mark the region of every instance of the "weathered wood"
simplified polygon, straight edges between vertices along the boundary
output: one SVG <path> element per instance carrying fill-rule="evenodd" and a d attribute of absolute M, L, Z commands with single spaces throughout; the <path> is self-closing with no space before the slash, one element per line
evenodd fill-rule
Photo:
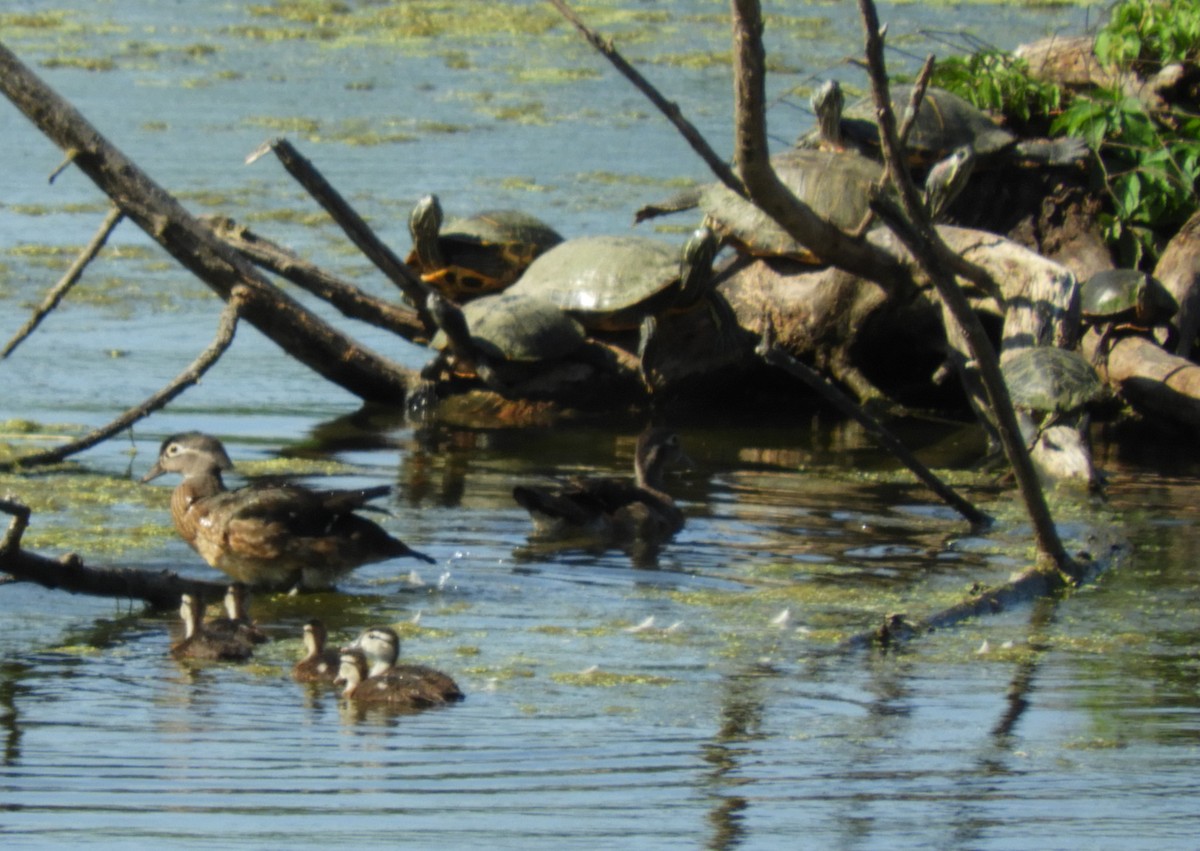
<path fill-rule="evenodd" d="M 1192 428 L 1200 426 L 1200 366 L 1164 350 L 1153 340 L 1137 335 L 1121 336 L 1103 343 L 1107 351 L 1097 356 L 1101 336 L 1090 330 L 1084 337 L 1083 352 L 1090 358 L 1101 361 L 1100 372 L 1107 382 L 1137 410 Z"/>
<path fill-rule="evenodd" d="M 42 81 L 6 47 L 0 43 L 0 90 L 44 135 L 71 154 L 70 159 L 130 218 L 179 262 L 227 301 L 236 285 L 244 285 L 248 291 L 242 317 L 296 359 L 324 377 L 365 400 L 402 404 L 408 391 L 409 371 L 357 344 L 272 285 L 254 266 L 220 241 L 167 192 L 107 140 L 79 112 Z"/>
<path fill-rule="evenodd" d="M 258 265 L 280 276 L 329 303 L 345 316 L 392 332 L 412 342 L 419 342 L 427 336 L 427 329 L 412 308 L 372 296 L 294 253 L 224 216 L 202 217 L 218 238 Z"/>

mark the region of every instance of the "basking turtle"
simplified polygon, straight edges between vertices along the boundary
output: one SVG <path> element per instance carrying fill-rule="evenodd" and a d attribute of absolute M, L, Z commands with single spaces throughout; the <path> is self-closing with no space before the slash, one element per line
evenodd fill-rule
<path fill-rule="evenodd" d="M 1071 138 L 1052 140 L 1021 140 L 964 99 L 946 90 L 931 87 L 926 90 L 906 142 L 910 165 L 930 165 L 945 158 L 956 149 L 968 146 L 982 162 L 1006 156 L 1016 156 L 1046 165 L 1065 165 L 1080 161 L 1087 153 L 1086 143 L 1079 139 Z M 879 157 L 880 144 L 874 99 L 868 95 L 842 110 L 840 121 L 834 122 L 832 115 L 818 115 L 818 126 L 797 141 L 799 148 L 817 148 L 837 144 L 851 147 L 873 157 Z M 890 86 L 893 109 L 900 120 L 912 94 L 912 85 Z M 830 127 L 837 127 L 836 136 L 829 138 Z M 830 109 L 837 105 L 837 99 L 830 100 Z"/>
<path fill-rule="evenodd" d="M 512 296 L 544 300 L 577 318 L 588 331 L 621 331 L 639 328 L 644 318 L 664 311 L 686 309 L 699 303 L 711 292 L 712 268 L 717 242 L 711 230 L 701 228 L 693 233 L 681 252 L 664 242 L 642 236 L 595 236 L 572 239 L 552 248 L 532 263 L 520 280 L 506 292 Z"/>
<path fill-rule="evenodd" d="M 413 247 L 407 262 L 430 287 L 445 297 L 460 302 L 503 289 L 515 281 L 538 255 L 563 240 L 553 228 L 533 216 L 516 210 L 499 210 L 483 212 L 471 217 L 443 222 L 443 211 L 436 195 L 427 195 L 419 200 L 410 214 L 409 225 Z"/>
<path fill-rule="evenodd" d="M 1051 481 L 1081 480 L 1089 486 L 1095 486 L 1098 481 L 1087 439 L 1088 413 L 1090 408 L 1105 398 L 1106 390 L 1096 371 L 1084 356 L 1075 351 L 1049 346 L 1024 348 L 1006 356 L 1002 364 L 1002 371 L 1011 396 L 1023 437 L 1035 463 Z"/>
<path fill-rule="evenodd" d="M 792 150 L 772 158 L 772 164 L 779 178 L 797 198 L 835 226 L 848 231 L 857 229 L 868 213 L 869 190 L 881 175 L 881 166 L 876 162 L 851 152 L 841 153 L 829 150 Z M 789 235 L 769 215 L 719 182 L 696 187 L 659 204 L 642 207 L 635 215 L 636 221 L 698 207 L 705 214 L 705 222 L 722 240 L 740 251 L 756 256 L 786 256 L 808 264 L 820 262 L 812 252 Z"/>
<path fill-rule="evenodd" d="M 1158 279 L 1147 273 L 1131 269 L 1114 269 L 1096 272 L 1081 287 L 1080 298 L 1082 319 L 1101 335 L 1094 356 L 1098 362 L 1104 358 L 1114 336 L 1124 333 L 1148 334 L 1158 327 L 1167 325 L 1177 312 L 1178 305 L 1174 297 Z"/>

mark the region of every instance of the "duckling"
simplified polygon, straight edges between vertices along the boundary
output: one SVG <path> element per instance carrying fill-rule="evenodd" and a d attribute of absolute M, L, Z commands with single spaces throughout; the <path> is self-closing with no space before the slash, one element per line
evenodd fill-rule
<path fill-rule="evenodd" d="M 326 647 L 327 631 L 322 621 L 313 618 L 303 626 L 303 638 L 306 655 L 293 666 L 292 673 L 293 678 L 301 682 L 332 682 L 338 677 L 340 661 L 340 651 Z"/>
<path fill-rule="evenodd" d="M 253 652 L 251 643 L 234 637 L 216 634 L 209 631 L 202 622 L 202 607 L 199 600 L 192 594 L 184 593 L 181 598 L 180 615 L 184 625 L 184 638 L 172 645 L 169 653 L 176 659 L 220 660 L 225 661 L 244 661 L 250 658 Z"/>
<path fill-rule="evenodd" d="M 359 566 L 407 555 L 432 564 L 436 560 L 407 546 L 373 522 L 353 513 L 367 507 L 367 503 L 390 492 L 389 486 L 350 490 L 315 491 L 296 484 L 257 483 L 230 492 L 224 485 L 221 473 L 233 466 L 222 444 L 216 438 L 195 431 L 169 436 L 161 445 L 158 459 L 142 481 L 148 482 L 167 472 L 182 473 L 183 479 L 171 496 L 171 514 L 178 533 L 210 565 L 251 587 L 281 590 L 313 590 L 330 588 L 337 579 Z"/>
<path fill-rule="evenodd" d="M 344 686 L 342 695 L 349 700 L 359 703 L 386 704 L 397 708 L 422 709 L 445 704 L 446 700 L 434 699 L 426 686 L 418 677 L 404 675 L 398 672 L 392 672 L 385 676 L 375 677 L 368 676 L 369 664 L 365 653 L 358 647 L 348 647 L 341 650 L 338 676 L 334 683 Z"/>
<path fill-rule="evenodd" d="M 254 644 L 261 644 L 270 640 L 269 636 L 260 629 L 248 616 L 246 609 L 246 598 L 247 590 L 244 583 L 236 582 L 228 586 L 224 599 L 225 616 L 210 620 L 206 627 L 211 633 L 233 637 Z"/>
<path fill-rule="evenodd" d="M 368 664 L 367 676 L 373 680 L 387 679 L 402 682 L 405 688 L 432 705 L 462 700 L 465 696 L 451 677 L 431 667 L 415 664 L 398 664 L 400 648 L 400 638 L 395 630 L 386 626 L 375 626 L 367 629 L 355 641 L 353 648 L 361 651 Z"/>
<path fill-rule="evenodd" d="M 618 541 L 659 541 L 671 537 L 684 526 L 684 516 L 673 500 L 663 489 L 663 476 L 666 469 L 675 464 L 690 464 L 676 433 L 666 428 L 651 428 L 640 434 L 635 452 L 633 481 L 604 478 L 575 478 L 553 487 L 516 486 L 513 491 L 514 500 L 530 513 L 537 536 L 548 538 L 586 536 Z"/>

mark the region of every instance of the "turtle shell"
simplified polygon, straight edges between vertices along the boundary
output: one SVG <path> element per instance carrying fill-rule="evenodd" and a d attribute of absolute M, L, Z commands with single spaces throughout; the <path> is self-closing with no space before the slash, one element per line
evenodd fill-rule
<path fill-rule="evenodd" d="M 1084 356 L 1075 351 L 1049 346 L 1038 346 L 1019 350 L 1004 360 L 1002 370 L 1015 407 L 1030 411 L 1045 413 L 1067 413 L 1078 410 L 1104 397 L 1104 386 L 1094 368 Z"/>
<path fill-rule="evenodd" d="M 451 219 L 439 227 L 433 224 L 425 231 L 415 225 L 411 226 L 414 246 L 406 262 L 427 284 L 445 297 L 460 303 L 482 295 L 502 290 L 515 281 L 538 255 L 562 241 L 562 236 L 539 218 L 518 210 L 502 209 L 482 212 L 471 217 Z M 437 204 L 436 196 L 428 196 L 419 202 L 413 213 L 414 222 L 428 206 Z M 419 241 L 432 238 L 429 231 L 437 230 L 435 253 L 423 250 Z M 440 220 L 441 213 L 439 205 L 430 215 Z M 440 258 L 440 262 L 430 262 L 430 255 Z"/>
<path fill-rule="evenodd" d="M 514 296 L 542 299 L 575 316 L 589 329 L 617 330 L 637 327 L 644 315 L 668 304 L 677 293 L 680 276 L 681 259 L 679 249 L 667 243 L 647 237 L 601 235 L 572 239 L 553 247 L 534 261 L 519 280 L 507 292 Z"/>
<path fill-rule="evenodd" d="M 942 159 L 958 148 L 969 145 L 980 158 L 999 152 L 1017 143 L 1017 137 L 994 122 L 988 115 L 957 95 L 945 90 L 931 87 L 927 89 L 907 140 L 907 147 L 913 164 L 929 164 Z M 861 149 L 877 152 L 880 146 L 874 99 L 868 95 L 846 107 L 842 115 L 841 132 L 847 142 Z M 893 110 L 900 121 L 912 94 L 912 85 L 895 85 L 890 88 Z M 806 148 L 819 144 L 819 134 L 815 131 L 801 141 Z"/>
<path fill-rule="evenodd" d="M 1114 269 L 1096 272 L 1081 287 L 1081 308 L 1084 319 L 1090 322 L 1135 322 L 1147 328 L 1164 323 L 1174 315 L 1177 305 L 1173 296 L 1158 279 L 1142 271 L 1130 269 Z"/>
<path fill-rule="evenodd" d="M 462 307 L 462 311 L 474 346 L 490 359 L 525 363 L 552 360 L 569 356 L 584 344 L 586 337 L 581 324 L 547 301 L 506 292 L 476 299 Z M 431 343 L 436 349 L 444 348 L 448 342 L 445 332 L 439 331 Z"/>

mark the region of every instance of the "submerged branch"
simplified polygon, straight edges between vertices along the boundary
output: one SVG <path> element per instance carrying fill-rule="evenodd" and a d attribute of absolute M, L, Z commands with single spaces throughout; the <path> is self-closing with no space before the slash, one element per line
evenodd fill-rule
<path fill-rule="evenodd" d="M 0 570 L 18 580 L 34 583 L 46 588 L 96 596 L 143 600 L 154 608 L 168 609 L 179 604 L 182 594 L 191 593 L 202 599 L 217 599 L 224 593 L 225 585 L 199 580 L 185 579 L 170 571 L 154 573 L 130 568 L 95 568 L 86 566 L 78 555 L 71 554 L 55 559 L 23 551 L 19 542 L 29 522 L 30 508 L 13 500 L 0 500 L 0 510 L 13 518 L 4 537 L 0 542 Z"/>
<path fill-rule="evenodd" d="M 7 462 L 0 462 L 0 471 L 56 463 L 72 455 L 85 450 L 128 428 L 151 413 L 163 407 L 190 386 L 196 384 L 204 374 L 228 348 L 234 338 L 239 312 L 249 292 L 245 287 L 236 287 L 221 314 L 216 335 L 211 344 L 174 380 L 139 405 L 128 410 L 110 423 L 83 436 L 53 449 L 26 455 Z"/>

